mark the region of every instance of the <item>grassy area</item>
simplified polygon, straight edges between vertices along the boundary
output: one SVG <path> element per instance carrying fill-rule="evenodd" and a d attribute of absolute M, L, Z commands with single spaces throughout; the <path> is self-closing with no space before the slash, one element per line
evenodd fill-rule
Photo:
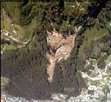
<path fill-rule="evenodd" d="M 31 23 L 27 26 L 26 24 L 26 26 L 22 26 L 22 30 L 23 28 L 25 35 L 24 33 L 23 38 L 27 39 L 31 39 L 30 38 L 32 35 L 34 30 L 37 26 L 37 22 L 36 19 L 37 18 L 33 19 Z"/>
<path fill-rule="evenodd" d="M 31 14 L 35 14 L 34 16 L 36 17 L 32 18 L 30 19 L 32 19 L 31 23 L 30 23 L 26 25 L 22 25 L 22 26 L 18 23 L 20 23 L 20 18 L 22 15 L 20 13 L 20 9 L 19 6 L 21 5 L 17 3 L 19 2 L 7 2 L 7 4 L 5 3 L 1 4 L 5 6 L 5 9 L 10 16 L 11 19 L 13 24 L 14 24 L 16 32 L 18 33 L 18 37 L 22 38 L 24 40 L 25 38 L 25 40 L 30 38 L 31 37 L 34 30 L 35 29 L 39 27 L 40 26 L 41 14 L 43 11 L 43 9 L 47 3 L 39 2 L 40 3 L 36 2 L 34 5 L 31 11 Z M 93 40 L 94 40 L 100 37 L 104 36 L 104 35 L 106 31 L 105 29 L 102 29 L 98 31 L 96 27 L 96 25 L 93 29 L 89 30 L 88 29 L 85 33 L 85 38 L 82 46 L 80 50 L 80 54 L 82 53 L 84 48 L 86 48 L 90 47 L 91 44 Z M 65 8 L 64 13 L 67 15 L 74 15 L 71 13 L 76 12 L 76 8 L 78 11 L 78 8 L 73 7 L 76 5 L 75 2 L 65 2 Z M 10 30 L 10 26 L 11 22 L 9 20 L 6 15 L 3 15 L 3 19 L 1 23 L 1 24 L 3 28 L 3 29 Z M 65 21 L 63 23 L 63 29 L 65 29 L 69 27 L 70 26 L 72 25 L 69 25 L 69 22 Z M 84 2 L 84 6 L 82 3 L 79 9 L 86 9 L 86 5 L 87 6 Z"/>
<path fill-rule="evenodd" d="M 96 27 L 96 25 L 94 28 L 88 29 L 85 33 L 85 37 L 82 45 L 80 49 L 80 56 L 83 55 L 84 51 L 84 48 L 89 48 L 91 46 L 92 42 L 93 41 L 97 39 L 102 38 L 107 32 L 107 30 L 103 29 L 98 30 Z"/>
<path fill-rule="evenodd" d="M 13 45 L 6 45 L 2 46 L 1 44 L 1 49 L 3 52 L 9 50 L 15 50 L 17 47 Z"/>
<path fill-rule="evenodd" d="M 64 14 L 68 15 L 72 16 L 70 15 L 74 16 L 78 16 L 84 13 L 85 12 L 86 12 L 88 4 L 89 4 L 87 1 L 83 3 L 82 2 L 78 2 L 78 3 L 75 1 L 71 2 L 65 2 L 65 7 Z M 69 13 L 69 11 L 70 11 L 70 12 Z"/>
<path fill-rule="evenodd" d="M 111 62 L 111 55 L 109 55 L 109 56 L 105 62 L 107 63 L 107 64 Z"/>
<path fill-rule="evenodd" d="M 94 52 L 93 50 L 96 48 L 92 48 L 95 46 L 92 47 L 94 41 L 101 38 L 105 35 L 107 34 L 107 30 L 103 29 L 98 30 L 96 27 L 96 26 L 88 30 L 84 33 L 85 36 L 82 44 L 79 50 L 79 57 L 78 55 L 79 59 L 79 62 L 78 60 L 79 65 L 78 63 L 80 69 L 83 69 L 84 63 L 85 65 L 86 58 L 94 56 L 92 57 L 96 58 L 97 56 L 98 49 L 97 48 L 97 52 Z M 93 54 L 92 54 L 91 50 L 92 51 L 93 51 Z M 96 47 L 96 44 L 95 45 Z M 103 61 L 102 62 L 103 64 Z"/>
<path fill-rule="evenodd" d="M 90 46 L 91 42 L 94 40 L 98 39 L 102 37 L 106 34 L 106 30 L 105 29 L 101 29 L 99 30 L 95 27 L 90 30 L 87 30 L 85 36 L 86 34 L 86 40 L 85 38 L 84 43 L 86 43 L 86 46 Z"/>
<path fill-rule="evenodd" d="M 23 36 L 23 38 L 28 39 L 32 34 L 34 29 L 40 26 L 41 14 L 42 13 L 44 9 L 43 8 L 45 7 L 46 3 L 39 2 L 38 4 L 38 2 L 34 2 L 34 5 L 29 15 L 29 16 L 33 16 L 33 15 L 35 16 L 29 19 L 33 19 L 31 21 L 31 23 L 25 25 L 21 25 L 20 22 L 20 18 L 24 15 L 21 15 L 20 10 L 22 10 L 20 7 L 20 3 L 16 2 L 2 2 L 2 9 L 6 12 L 6 16 L 2 11 L 2 23 L 1 21 L 2 29 L 3 29 L 7 31 L 9 31 L 11 26 L 11 23 L 13 23 L 16 31 L 17 32 L 19 36 Z"/>
<path fill-rule="evenodd" d="M 19 24 L 20 22 L 19 23 L 20 17 L 20 11 L 19 6 L 19 2 L 3 2 L 2 4 L 3 8 L 4 6 L 5 12 L 6 10 L 11 19 L 13 19 L 13 23 Z"/>
<path fill-rule="evenodd" d="M 8 78 L 4 77 L 1 76 L 1 89 L 3 89 L 9 84 L 10 80 Z"/>
<path fill-rule="evenodd" d="M 3 9 L 1 9 L 1 26 L 2 30 L 7 31 L 11 30 L 10 29 L 11 21 L 9 18 L 6 14 L 5 10 Z"/>

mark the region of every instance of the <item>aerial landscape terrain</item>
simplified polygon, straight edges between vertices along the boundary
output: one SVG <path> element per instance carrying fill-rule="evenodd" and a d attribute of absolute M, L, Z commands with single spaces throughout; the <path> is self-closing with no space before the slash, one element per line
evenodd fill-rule
<path fill-rule="evenodd" d="M 2 0 L 1 5 L 1 102 L 111 102 L 111 0 L 24 0 L 20 1 Z"/>

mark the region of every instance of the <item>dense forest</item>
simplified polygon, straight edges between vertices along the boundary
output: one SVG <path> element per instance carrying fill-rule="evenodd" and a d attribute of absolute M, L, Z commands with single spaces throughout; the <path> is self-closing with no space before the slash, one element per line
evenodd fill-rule
<path fill-rule="evenodd" d="M 32 0 L 14 1 L 8 0 L 1 2 L 1 94 L 1 100 L 8 102 L 35 102 L 33 101 L 48 102 L 111 102 L 111 1 L 109 0 Z"/>

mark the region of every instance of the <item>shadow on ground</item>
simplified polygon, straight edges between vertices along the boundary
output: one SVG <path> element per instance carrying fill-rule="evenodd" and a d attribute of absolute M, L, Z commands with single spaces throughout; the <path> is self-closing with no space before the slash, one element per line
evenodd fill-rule
<path fill-rule="evenodd" d="M 36 48 L 36 47 L 32 49 L 32 48 L 30 49 L 29 47 L 11 51 L 10 50 L 5 53 L 1 57 L 1 76 L 3 77 L 7 77 L 10 81 L 4 88 L 3 90 L 7 92 L 10 95 L 14 96 L 18 96 L 23 97 L 27 99 L 43 99 L 41 100 L 49 99 L 52 93 L 56 93 L 61 92 L 68 94 L 72 96 L 76 96 L 80 94 L 82 88 L 85 87 L 86 87 L 86 85 L 82 77 L 80 76 L 78 80 L 78 78 L 73 72 L 74 68 L 70 66 L 69 59 L 66 61 L 64 61 L 68 63 L 63 64 L 64 70 L 64 71 L 62 70 L 61 65 L 60 63 L 57 63 L 56 66 L 54 73 L 54 80 L 52 84 L 50 86 L 47 79 L 47 77 L 48 77 L 46 72 L 47 64 L 47 58 L 45 57 L 46 51 L 43 51 L 43 46 L 45 46 L 44 43 L 39 43 L 44 45 L 38 45 L 37 43 L 34 43 L 34 45 L 39 46 L 41 46 L 41 48 Z M 71 54 L 70 56 L 72 56 Z"/>
<path fill-rule="evenodd" d="M 74 57 L 75 59 L 74 54 L 75 48 L 73 48 L 69 57 L 67 60 L 62 60 L 61 62 L 57 63 L 56 64 L 54 74 L 54 80 L 52 84 L 54 91 L 59 92 L 61 92 L 68 95 L 70 96 L 68 97 L 73 96 L 77 96 L 81 94 L 82 89 L 87 88 L 87 85 L 85 81 L 82 77 L 80 73 L 76 71 L 78 70 L 75 69 L 76 66 L 75 65 Z"/>
<path fill-rule="evenodd" d="M 37 61 L 34 61 L 30 62 L 31 57 L 27 55 L 21 57 L 17 55 L 18 56 L 16 56 L 16 52 L 14 51 L 10 51 L 12 52 L 8 52 L 6 56 L 5 55 L 1 57 L 1 64 L 2 62 L 1 67 L 2 65 L 1 70 L 1 76 L 4 77 L 8 78 L 10 81 L 10 83 L 9 84 L 5 86 L 4 91 L 5 91 L 9 94 L 13 96 L 19 96 L 24 97 L 28 99 L 46 99 L 50 97 L 50 92 L 49 85 L 47 80 L 47 76 L 45 69 L 48 66 L 42 66 L 42 65 L 40 66 Z M 39 56 L 36 56 L 35 54 L 35 56 L 39 58 Z M 18 58 L 15 59 L 15 57 L 18 57 Z M 16 60 L 17 59 L 19 60 Z"/>

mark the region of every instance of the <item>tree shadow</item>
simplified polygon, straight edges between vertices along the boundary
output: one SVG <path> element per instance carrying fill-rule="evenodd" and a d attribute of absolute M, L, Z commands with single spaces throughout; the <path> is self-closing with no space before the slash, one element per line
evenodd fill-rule
<path fill-rule="evenodd" d="M 47 59 L 45 55 L 46 54 L 45 52 L 46 48 L 42 49 L 42 48 L 47 45 L 39 45 L 42 44 L 41 41 L 38 43 L 37 42 L 38 39 L 36 39 L 32 46 L 37 46 L 35 47 L 30 48 L 31 46 L 14 50 L 10 50 L 6 51 L 2 56 L 1 54 L 1 76 L 4 77 L 8 78 L 10 80 L 8 84 L 5 87 L 4 85 L 3 91 L 4 91 L 8 94 L 12 96 L 16 96 L 23 97 L 29 100 L 32 99 L 49 99 L 51 94 L 50 91 L 49 83 L 48 82 L 46 69 L 47 67 Z M 38 48 L 39 47 L 41 48 Z"/>
<path fill-rule="evenodd" d="M 76 68 L 75 61 L 73 61 L 77 58 L 74 56 L 75 48 L 76 47 L 74 47 L 71 52 L 70 55 L 67 60 L 63 60 L 57 63 L 56 63 L 55 67 L 53 80 L 52 84 L 54 88 L 53 87 L 54 92 L 61 92 L 68 95 L 70 96 L 68 97 L 73 96 L 77 96 L 81 94 L 82 90 L 82 89 L 86 89 L 87 87 L 87 85 L 85 81 L 82 77 L 80 73 L 79 72 L 78 73 L 79 69 L 76 70 Z"/>
<path fill-rule="evenodd" d="M 10 95 L 15 96 L 23 97 L 29 100 L 32 99 L 43 99 L 41 100 L 50 99 L 51 93 L 64 93 L 69 95 L 70 96 L 76 96 L 80 94 L 82 89 L 82 88 L 87 87 L 85 81 L 81 76 L 80 74 L 78 78 L 77 72 L 75 72 L 75 69 L 74 64 L 72 58 L 75 49 L 73 48 L 71 53 L 68 59 L 59 63 L 56 63 L 55 69 L 54 72 L 54 78 L 52 84 L 48 84 L 47 65 L 48 62 L 46 56 L 47 47 L 47 43 L 37 38 L 35 38 L 35 42 L 33 43 L 34 42 L 30 43 L 33 44 L 24 48 L 13 50 L 9 50 L 1 56 L 1 76 L 7 78 L 11 81 L 4 87 L 3 91 L 4 91 Z"/>

